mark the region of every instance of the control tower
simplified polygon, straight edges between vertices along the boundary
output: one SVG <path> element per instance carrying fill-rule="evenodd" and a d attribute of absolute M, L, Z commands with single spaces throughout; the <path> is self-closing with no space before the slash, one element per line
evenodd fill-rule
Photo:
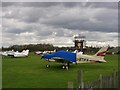
<path fill-rule="evenodd" d="M 83 36 L 79 34 L 77 35 L 75 35 L 74 38 L 74 47 L 78 50 L 83 51 L 83 47 L 84 49 L 86 45 L 85 36 Z"/>

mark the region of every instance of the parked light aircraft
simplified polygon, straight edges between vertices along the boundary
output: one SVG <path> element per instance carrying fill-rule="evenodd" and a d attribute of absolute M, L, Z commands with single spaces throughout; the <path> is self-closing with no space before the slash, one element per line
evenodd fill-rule
<path fill-rule="evenodd" d="M 7 52 L 5 51 L 1 53 L 1 55 L 6 56 L 8 56 Z"/>
<path fill-rule="evenodd" d="M 5 56 L 10 56 L 14 55 L 14 51 L 12 50 L 10 51 L 6 51 L 2 52 L 2 55 Z"/>
<path fill-rule="evenodd" d="M 41 51 L 35 51 L 35 54 L 39 55 L 42 54 L 50 54 L 56 52 L 56 48 L 54 51 L 47 51 L 49 50 Z"/>
<path fill-rule="evenodd" d="M 44 53 L 41 51 L 35 51 L 35 54 L 39 55 Z"/>
<path fill-rule="evenodd" d="M 104 59 L 104 57 L 106 54 L 108 47 L 103 47 L 94 55 L 85 55 L 80 52 L 76 53 L 62 50 L 54 53 L 52 54 L 45 54 L 41 57 L 47 60 L 46 61 L 52 62 L 53 61 L 64 63 L 62 66 L 63 70 L 64 68 L 67 69 L 68 69 L 71 62 L 72 63 L 76 63 L 76 64 L 80 63 L 84 63 L 97 62 L 101 63 L 102 62 L 106 62 Z M 47 64 L 46 67 L 50 67 L 51 66 Z"/>
<path fill-rule="evenodd" d="M 24 57 L 28 56 L 29 52 L 29 50 L 24 50 L 21 52 L 15 51 L 17 52 L 11 51 L 7 51 L 2 53 L 3 56 L 7 56 L 16 57 Z"/>
<path fill-rule="evenodd" d="M 27 57 L 29 53 L 29 50 L 24 50 L 21 52 L 16 52 L 14 53 L 14 57 Z"/>

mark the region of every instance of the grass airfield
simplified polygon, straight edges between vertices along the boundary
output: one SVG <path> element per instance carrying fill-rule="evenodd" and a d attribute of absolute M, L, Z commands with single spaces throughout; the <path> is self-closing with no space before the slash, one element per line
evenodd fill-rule
<path fill-rule="evenodd" d="M 92 81 L 98 79 L 100 74 L 104 75 L 108 75 L 112 73 L 114 70 L 118 70 L 118 55 L 106 55 L 105 57 L 105 61 L 106 59 L 107 63 L 95 63 L 77 64 L 77 65 L 75 64 L 71 65 L 69 70 L 63 69 L 61 69 L 61 67 L 62 63 L 53 62 L 49 63 L 51 65 L 50 68 L 46 68 L 46 64 L 49 64 L 43 59 L 39 59 L 42 57 L 39 55 L 35 55 L 34 53 L 30 53 L 30 54 L 28 57 L 16 58 L 7 57 L 3 56 L 2 59 L 2 88 L 67 88 L 67 85 L 68 81 L 72 81 L 75 89 L 77 85 L 77 74 L 78 70 L 83 70 L 83 78 L 84 82 Z"/>

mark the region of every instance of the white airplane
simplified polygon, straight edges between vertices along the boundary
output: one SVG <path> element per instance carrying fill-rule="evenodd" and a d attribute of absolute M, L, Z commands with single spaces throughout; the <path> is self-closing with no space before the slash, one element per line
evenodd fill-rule
<path fill-rule="evenodd" d="M 17 52 L 19 51 L 13 52 L 15 51 L 10 51 L 2 52 L 2 55 L 5 56 L 18 57 L 24 57 L 28 56 L 29 52 L 29 50 L 24 50 L 21 52 Z"/>
<path fill-rule="evenodd" d="M 14 50 L 10 51 L 7 51 L 7 55 L 10 56 L 14 56 Z"/>
<path fill-rule="evenodd" d="M 56 48 L 54 51 L 47 51 L 49 50 L 41 51 L 35 51 L 35 54 L 39 55 L 42 54 L 40 55 L 44 54 L 48 54 L 56 52 Z"/>
<path fill-rule="evenodd" d="M 21 52 L 14 52 L 14 57 L 27 57 L 29 54 L 29 50 L 24 50 Z"/>
<path fill-rule="evenodd" d="M 56 52 L 56 48 L 54 51 L 49 51 L 47 50 L 42 53 L 44 54 L 48 54 Z"/>
<path fill-rule="evenodd" d="M 5 50 L 4 53 L 3 51 L 1 55 L 6 56 L 8 56 L 7 52 Z"/>
<path fill-rule="evenodd" d="M 104 57 L 106 54 L 108 47 L 103 47 L 94 55 L 85 55 L 80 52 L 76 53 L 67 51 L 62 51 L 64 50 L 60 51 L 50 54 L 45 54 L 41 57 L 47 60 L 46 61 L 52 62 L 53 61 L 64 63 L 62 66 L 62 68 L 64 68 L 68 69 L 71 62 L 72 63 L 77 63 L 75 64 L 81 63 L 85 63 L 96 62 L 100 62 L 98 63 L 102 62 L 106 62 L 104 59 Z M 47 64 L 46 67 L 50 67 L 51 66 Z"/>
<path fill-rule="evenodd" d="M 41 51 L 35 51 L 35 54 L 39 55 L 44 53 Z"/>
<path fill-rule="evenodd" d="M 2 52 L 2 55 L 5 56 L 13 56 L 14 55 L 14 51 L 12 50 L 10 51 L 6 51 Z"/>

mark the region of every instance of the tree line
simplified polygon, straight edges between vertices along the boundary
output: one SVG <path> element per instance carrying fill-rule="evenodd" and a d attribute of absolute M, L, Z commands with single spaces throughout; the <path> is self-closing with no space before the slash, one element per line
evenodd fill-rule
<path fill-rule="evenodd" d="M 16 51 L 20 51 L 28 49 L 31 51 L 46 51 L 44 50 L 52 51 L 56 49 L 57 50 L 67 50 L 68 47 L 56 47 L 51 44 L 30 44 L 26 45 L 13 45 L 6 48 L 4 47 L 3 46 L 1 50 L 4 51 L 12 50 Z"/>
<path fill-rule="evenodd" d="M 60 47 L 54 46 L 51 44 L 29 44 L 27 45 L 13 45 L 6 48 L 7 47 L 4 47 L 0 48 L 0 51 L 8 51 L 9 50 L 20 51 L 28 49 L 32 52 L 35 51 L 45 51 L 46 50 L 51 51 L 55 50 L 59 51 L 60 50 L 64 50 L 75 51 L 73 50 L 78 49 L 73 46 L 71 47 Z M 89 47 L 85 46 L 87 47 L 84 49 L 83 48 L 83 52 L 86 52 L 88 53 L 91 52 L 89 53 L 93 52 L 94 53 L 98 51 L 101 47 L 91 47 L 93 46 Z M 109 49 L 112 48 L 114 47 L 109 47 Z"/>

